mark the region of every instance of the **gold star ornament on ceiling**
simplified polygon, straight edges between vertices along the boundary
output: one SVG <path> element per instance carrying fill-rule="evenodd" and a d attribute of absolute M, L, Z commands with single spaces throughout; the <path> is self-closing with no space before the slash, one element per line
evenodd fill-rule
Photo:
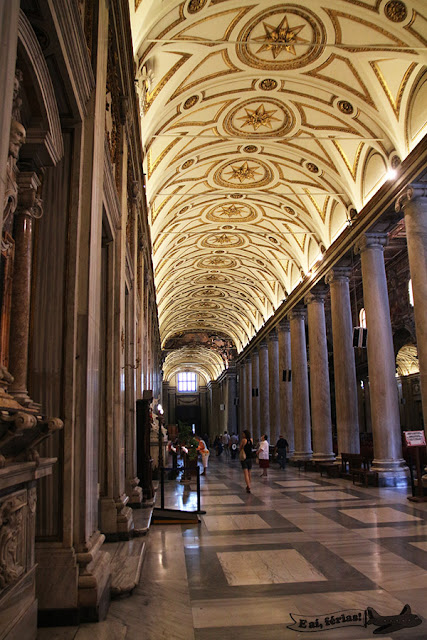
<path fill-rule="evenodd" d="M 280 119 L 274 116 L 275 110 L 266 111 L 264 105 L 262 104 L 255 110 L 245 109 L 247 115 L 237 118 L 238 120 L 242 120 L 246 121 L 241 125 L 241 128 L 248 125 L 253 127 L 254 131 L 258 130 L 262 125 L 271 129 L 272 127 L 271 121 L 273 120 L 280 121 Z"/>
<path fill-rule="evenodd" d="M 244 162 L 240 167 L 236 166 L 232 166 L 232 171 L 229 175 L 231 180 L 235 179 L 242 183 L 246 180 L 256 180 L 256 175 L 260 172 L 254 167 L 250 168 L 248 162 Z"/>
<path fill-rule="evenodd" d="M 265 51 L 271 51 L 274 59 L 275 59 L 284 51 L 296 56 L 296 53 L 294 43 L 307 43 L 308 41 L 298 36 L 299 32 L 307 25 L 301 25 L 290 28 L 286 14 L 277 27 L 267 24 L 269 23 L 262 22 L 265 30 L 265 35 L 254 38 L 254 41 L 262 41 L 263 43 L 257 53 Z"/>
<path fill-rule="evenodd" d="M 221 207 L 221 211 L 219 215 L 224 216 L 233 217 L 242 215 L 242 211 L 243 207 L 242 205 L 233 205 L 235 204 L 228 206 L 222 205 Z"/>

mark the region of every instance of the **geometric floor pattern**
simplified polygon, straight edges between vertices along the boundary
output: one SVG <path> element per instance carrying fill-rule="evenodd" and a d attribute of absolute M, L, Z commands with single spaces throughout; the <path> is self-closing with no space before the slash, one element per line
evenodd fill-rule
<path fill-rule="evenodd" d="M 240 462 L 231 460 L 223 453 L 219 458 L 211 456 L 207 475 L 201 478 L 201 507 L 205 512 L 199 525 L 152 525 L 147 537 L 147 550 L 140 583 L 131 596 L 112 602 L 105 623 L 39 630 L 39 640 L 263 640 L 360 640 L 377 637 L 393 640 L 427 640 L 427 504 L 407 501 L 408 489 L 365 487 L 344 479 L 320 477 L 319 473 L 299 471 L 289 464 L 284 471 L 272 463 L 267 480 L 259 477 L 259 469 L 253 468 L 251 494 L 247 494 Z M 197 508 L 195 484 L 183 485 L 178 479 L 166 482 L 165 507 L 192 510 Z M 398 616 L 407 603 L 422 622 L 417 627 L 405 627 L 409 618 L 395 629 L 380 616 Z M 367 607 L 376 611 L 373 622 L 364 626 Z"/>

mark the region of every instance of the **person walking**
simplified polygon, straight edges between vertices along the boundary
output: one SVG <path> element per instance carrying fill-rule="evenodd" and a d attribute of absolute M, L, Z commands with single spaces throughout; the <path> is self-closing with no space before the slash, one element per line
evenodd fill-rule
<path fill-rule="evenodd" d="M 253 441 L 252 441 L 250 432 L 244 429 L 242 438 L 240 443 L 239 454 L 239 458 L 244 474 L 246 485 L 246 492 L 251 494 L 251 480 L 252 458 Z"/>
<path fill-rule="evenodd" d="M 238 449 L 239 439 L 236 433 L 233 432 L 231 436 L 230 437 L 230 447 L 231 459 L 235 461 L 236 457 Z"/>
<path fill-rule="evenodd" d="M 263 471 L 260 477 L 267 477 L 267 471 L 269 467 L 269 449 L 268 436 L 265 434 L 261 436 L 261 440 L 258 447 L 257 451 L 257 455 L 259 462 L 259 466 Z"/>
<path fill-rule="evenodd" d="M 289 446 L 287 440 L 281 435 L 279 435 L 279 438 L 276 444 L 275 449 L 275 454 L 277 454 L 277 458 L 281 469 L 285 469 L 286 465 L 286 453 Z"/>
<path fill-rule="evenodd" d="M 208 465 L 208 459 L 210 454 L 209 450 L 208 450 L 205 442 L 201 437 L 196 435 L 195 437 L 198 442 L 198 445 L 197 450 L 201 455 L 203 468 L 203 472 L 199 475 L 206 475 L 206 473 Z"/>

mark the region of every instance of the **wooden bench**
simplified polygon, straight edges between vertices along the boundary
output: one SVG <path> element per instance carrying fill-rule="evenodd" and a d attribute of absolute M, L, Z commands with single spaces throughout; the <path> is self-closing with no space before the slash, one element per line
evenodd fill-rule
<path fill-rule="evenodd" d="M 368 484 L 369 478 L 372 478 L 374 486 L 378 486 L 378 472 L 371 469 L 372 459 L 366 457 L 361 454 L 345 453 L 341 453 L 341 469 L 340 476 L 346 478 L 352 478 L 353 484 L 357 481 L 364 483 L 366 487 Z"/>

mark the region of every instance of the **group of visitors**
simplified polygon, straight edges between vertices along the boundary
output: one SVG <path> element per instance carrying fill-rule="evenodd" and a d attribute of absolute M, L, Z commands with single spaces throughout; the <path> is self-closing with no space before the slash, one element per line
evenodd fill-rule
<path fill-rule="evenodd" d="M 244 474 L 246 485 L 246 492 L 251 493 L 251 473 L 253 460 L 256 459 L 260 469 L 262 470 L 261 477 L 268 478 L 268 470 L 270 463 L 270 448 L 267 434 L 263 434 L 255 447 L 249 431 L 244 429 L 242 438 L 239 445 L 239 438 L 236 433 L 232 433 L 231 437 L 226 430 L 221 436 L 216 435 L 213 445 L 217 456 L 221 455 L 223 451 L 234 460 L 239 452 L 239 458 Z M 208 448 L 208 437 L 206 433 L 203 438 L 197 435 L 194 436 L 198 443 L 197 450 L 201 457 L 203 472 L 199 475 L 206 475 L 207 471 L 210 452 Z M 284 437 L 280 435 L 274 450 L 274 456 L 276 456 L 281 469 L 285 469 L 286 463 L 286 454 L 288 447 L 288 443 Z M 175 442 L 170 442 L 169 449 L 174 458 L 175 466 L 179 448 L 185 449 L 183 446 L 179 447 L 178 438 Z"/>
<path fill-rule="evenodd" d="M 255 448 L 249 431 L 244 429 L 239 451 L 239 457 L 244 474 L 246 485 L 246 492 L 251 494 L 251 473 L 254 454 L 258 461 L 259 467 L 262 471 L 261 477 L 267 478 L 270 458 L 269 445 L 267 434 L 262 435 L 257 447 Z M 274 454 L 277 455 L 281 470 L 285 469 L 286 461 L 286 452 L 288 448 L 288 443 L 284 437 L 280 435 L 275 447 Z"/>

